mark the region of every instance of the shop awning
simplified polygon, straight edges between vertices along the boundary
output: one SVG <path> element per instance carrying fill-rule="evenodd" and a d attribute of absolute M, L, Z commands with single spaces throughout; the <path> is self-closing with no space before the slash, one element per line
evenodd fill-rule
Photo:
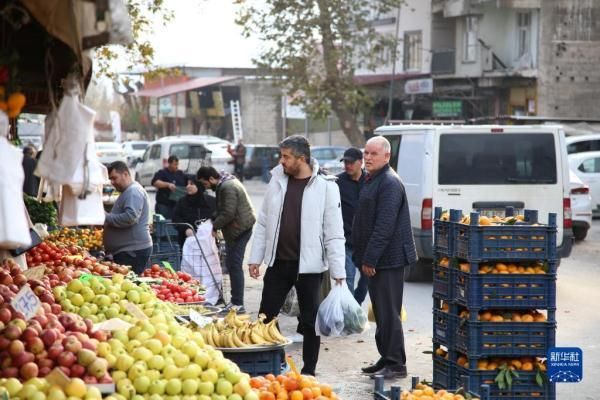
<path fill-rule="evenodd" d="M 355 84 L 367 86 L 389 82 L 392 78 L 392 74 L 370 74 L 366 75 L 356 75 L 353 80 Z M 430 74 L 416 73 L 398 73 L 393 76 L 394 81 L 426 77 Z"/>
<path fill-rule="evenodd" d="M 197 78 L 182 82 L 156 87 L 144 89 L 132 94 L 139 97 L 152 97 L 157 98 L 201 88 L 219 84 L 241 78 L 238 76 L 229 76 L 227 77 L 205 77 Z"/>

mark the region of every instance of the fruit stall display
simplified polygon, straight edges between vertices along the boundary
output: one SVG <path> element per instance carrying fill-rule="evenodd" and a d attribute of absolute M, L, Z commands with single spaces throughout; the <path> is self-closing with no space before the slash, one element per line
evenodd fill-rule
<path fill-rule="evenodd" d="M 433 385 L 439 388 L 452 389 L 458 388 L 463 377 L 468 377 L 468 390 L 476 392 L 481 385 L 490 385 L 489 399 L 502 400 L 538 397 L 550 400 L 555 399 L 555 388 L 546 375 L 546 358 L 547 350 L 555 345 L 556 323 L 555 319 L 556 301 L 556 235 L 555 214 L 550 214 L 546 225 L 537 222 L 537 212 L 526 210 L 523 216 L 485 217 L 473 212 L 466 218 L 457 209 L 443 214 L 438 207 L 436 213 L 434 246 L 436 254 L 434 262 L 433 353 Z"/>
<path fill-rule="evenodd" d="M 151 267 L 143 271 L 138 280 L 146 283 L 153 289 L 159 299 L 173 303 L 181 304 L 198 303 L 205 301 L 204 295 L 205 289 L 198 280 L 192 278 L 190 274 L 180 271 L 176 271 L 171 268 L 162 267 L 154 263 Z"/>
<path fill-rule="evenodd" d="M 87 249 L 91 251 L 98 251 L 103 249 L 103 228 L 72 228 L 64 227 L 50 232 L 47 240 L 58 245 L 73 246 L 79 246 Z"/>
<path fill-rule="evenodd" d="M 27 252 L 26 258 L 31 262 L 30 270 L 22 271 L 11 259 L 0 263 L 0 399 L 39 400 L 80 399 L 139 400 L 144 399 L 255 400 L 268 398 L 337 399 L 329 386 L 300 375 L 285 376 L 288 392 L 281 376 L 274 379 L 280 385 L 265 386 L 262 382 L 271 381 L 271 376 L 252 378 L 224 355 L 215 341 L 225 347 L 240 337 L 242 347 L 251 347 L 245 340 L 266 348 L 287 342 L 273 323 L 265 325 L 262 320 L 250 321 L 247 317 L 232 313 L 202 329 L 192 322 L 181 322 L 176 315 L 193 309 L 200 315 L 203 306 L 198 304 L 184 306 L 159 299 L 163 292 L 133 275 L 126 266 L 104 263 L 86 255 L 83 246 L 46 241 Z M 175 276 L 159 277 L 166 287 L 199 284 L 187 276 L 175 272 Z M 195 300 L 194 296 L 181 295 L 181 300 Z"/>

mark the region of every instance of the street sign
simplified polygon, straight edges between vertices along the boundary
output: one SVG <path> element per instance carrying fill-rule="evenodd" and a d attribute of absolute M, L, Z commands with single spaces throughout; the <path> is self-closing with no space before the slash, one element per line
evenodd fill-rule
<path fill-rule="evenodd" d="M 445 100 L 441 101 L 432 101 L 432 114 L 434 118 L 453 118 L 462 116 L 462 101 L 458 100 Z"/>
<path fill-rule="evenodd" d="M 405 86 L 404 88 L 405 94 L 428 94 L 433 92 L 433 81 L 430 77 L 426 79 L 419 79 L 409 80 L 405 82 Z"/>
<path fill-rule="evenodd" d="M 172 110 L 173 109 L 171 99 L 170 97 L 161 97 L 159 100 L 159 112 L 162 114 L 169 114 Z"/>

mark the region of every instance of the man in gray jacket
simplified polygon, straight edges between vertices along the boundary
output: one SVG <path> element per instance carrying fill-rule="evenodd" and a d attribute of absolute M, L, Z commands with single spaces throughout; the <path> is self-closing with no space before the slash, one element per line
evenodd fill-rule
<path fill-rule="evenodd" d="M 303 334 L 303 374 L 315 375 L 321 338 L 315 334 L 315 323 L 320 300 L 320 290 L 323 273 L 329 269 L 331 277 L 339 284 L 343 284 L 345 277 L 345 243 L 339 191 L 335 181 L 336 177 L 320 174 L 317 160 L 311 160 L 309 142 L 303 136 L 295 135 L 285 139 L 279 144 L 281 156 L 279 165 L 272 170 L 272 178 L 267 189 L 255 229 L 249 265 L 250 276 L 257 279 L 260 275 L 260 266 L 263 262 L 267 265 L 260 308 L 260 312 L 265 314 L 268 321 L 278 315 L 288 293 L 293 286 L 297 292 L 300 312 L 298 333 Z"/>
<path fill-rule="evenodd" d="M 110 181 L 117 191 L 121 193 L 113 206 L 111 212 L 106 214 L 103 236 L 104 246 L 107 253 L 112 254 L 115 262 L 124 265 L 130 265 L 137 274 L 142 273 L 147 264 L 152 251 L 152 241 L 149 229 L 149 203 L 147 193 L 138 183 L 132 180 L 128 167 L 124 162 L 116 161 L 111 164 L 108 169 Z"/>

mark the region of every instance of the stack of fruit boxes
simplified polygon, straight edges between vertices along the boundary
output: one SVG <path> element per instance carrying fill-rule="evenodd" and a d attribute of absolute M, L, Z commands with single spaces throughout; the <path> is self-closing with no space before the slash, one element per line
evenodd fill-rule
<path fill-rule="evenodd" d="M 476 390 L 481 384 L 490 384 L 492 399 L 510 400 L 536 397 L 546 399 L 555 399 L 554 385 L 548 382 L 542 360 L 555 343 L 556 275 L 556 214 L 550 214 L 547 226 L 537 224 L 537 212 L 526 210 L 524 217 L 514 218 L 503 224 L 491 224 L 489 219 L 474 213 L 461 221 L 461 211 L 453 210 L 444 217 L 438 207 L 436 214 L 434 241 L 436 252 L 434 263 L 433 356 L 435 386 L 453 389 L 460 385 L 461 377 L 468 376 L 469 390 Z"/>

